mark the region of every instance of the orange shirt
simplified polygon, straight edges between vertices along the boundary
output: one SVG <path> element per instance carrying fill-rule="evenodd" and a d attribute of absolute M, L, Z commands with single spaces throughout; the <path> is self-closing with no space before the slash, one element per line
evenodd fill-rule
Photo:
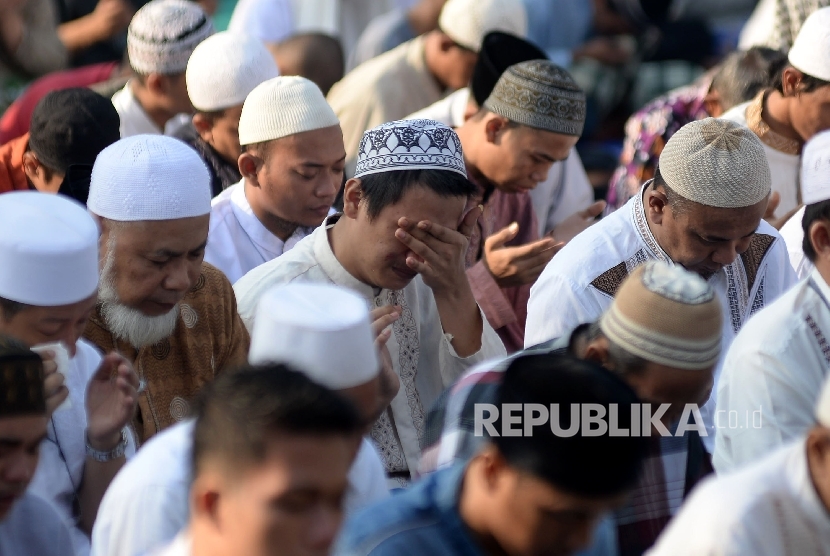
<path fill-rule="evenodd" d="M 23 166 L 23 155 L 27 149 L 28 145 L 29 133 L 26 134 L 0 146 L 0 193 L 4 193 L 16 190 L 28 190 L 30 187 Z"/>

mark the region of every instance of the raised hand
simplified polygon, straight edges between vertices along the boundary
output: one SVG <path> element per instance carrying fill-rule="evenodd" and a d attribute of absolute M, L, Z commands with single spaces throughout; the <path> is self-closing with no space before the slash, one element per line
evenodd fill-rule
<path fill-rule="evenodd" d="M 39 354 L 43 361 L 44 383 L 44 394 L 46 398 L 46 402 L 47 418 L 51 418 L 52 413 L 67 399 L 69 392 L 67 388 L 64 384 L 65 379 L 63 375 L 57 371 L 57 364 L 55 360 L 56 354 L 51 350 L 47 350 Z"/>
<path fill-rule="evenodd" d="M 90 381 L 87 390 L 86 400 L 88 440 L 92 448 L 102 451 L 112 451 L 121 440 L 121 431 L 133 418 L 137 405 L 139 380 L 129 361 L 117 353 L 111 353 L 105 356 L 100 366 Z"/>
<path fill-rule="evenodd" d="M 570 241 L 580 233 L 591 226 L 596 223 L 596 217 L 602 213 L 606 206 L 606 201 L 600 200 L 595 202 L 587 208 L 570 216 L 560 223 L 553 231 L 552 235 L 560 241 L 566 243 Z"/>
<path fill-rule="evenodd" d="M 500 287 L 511 287 L 534 283 L 552 257 L 565 245 L 549 237 L 517 247 L 505 247 L 506 243 L 515 237 L 519 230 L 518 224 L 514 223 L 492 235 L 485 240 L 483 257 L 484 263 Z"/>

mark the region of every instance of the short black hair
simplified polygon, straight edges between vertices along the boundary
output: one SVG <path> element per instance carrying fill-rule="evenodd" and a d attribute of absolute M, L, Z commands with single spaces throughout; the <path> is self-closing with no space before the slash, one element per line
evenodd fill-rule
<path fill-rule="evenodd" d="M 532 434 L 493 437 L 492 441 L 510 466 L 542 479 L 557 488 L 575 495 L 595 498 L 617 496 L 635 485 L 648 447 L 648 439 L 640 436 L 613 436 L 608 433 L 596 436 L 584 436 L 577 430 L 571 437 L 551 431 L 551 422 L 532 429 Z M 621 430 L 632 427 L 631 411 L 639 401 L 629 385 L 613 374 L 594 363 L 558 353 L 534 353 L 514 358 L 506 370 L 497 395 L 498 418 L 495 425 L 500 434 L 505 404 L 539 404 L 549 408 L 556 404 L 560 415 L 549 417 L 566 431 L 572 426 L 572 404 L 595 404 L 605 407 L 607 417 L 612 405 L 616 405 L 617 425 Z"/>
<path fill-rule="evenodd" d="M 278 432 L 306 436 L 328 437 L 333 436 L 353 436 L 357 438 L 361 435 L 363 423 L 355 407 L 340 395 L 312 381 L 304 375 L 284 365 L 246 366 L 236 371 L 224 373 L 205 389 L 197 403 L 192 460 L 194 476 L 198 473 L 207 458 L 218 458 L 232 468 L 242 468 L 260 462 L 266 457 L 268 437 Z"/>
<path fill-rule="evenodd" d="M 366 203 L 369 219 L 375 219 L 385 207 L 398 203 L 407 191 L 414 187 L 424 187 L 443 197 L 468 197 L 476 192 L 476 187 L 465 177 L 453 171 L 424 169 L 390 171 L 361 177 L 362 202 Z"/>
<path fill-rule="evenodd" d="M 801 81 L 801 91 L 807 93 L 812 92 L 822 87 L 830 85 L 830 82 L 817 78 L 803 72 L 800 72 L 804 75 Z M 785 60 L 785 62 L 780 64 L 773 79 L 772 87 L 782 93 L 783 93 L 783 74 L 786 69 L 791 68 L 797 69 Z"/>
<path fill-rule="evenodd" d="M 7 321 L 12 319 L 16 315 L 30 306 L 26 304 L 0 297 L 0 316 Z"/>
<path fill-rule="evenodd" d="M 830 221 L 830 200 L 825 200 L 814 204 L 806 205 L 802 221 L 802 227 L 804 234 L 802 242 L 802 246 L 804 254 L 810 262 L 815 263 L 817 255 L 810 239 L 810 228 L 813 223 L 819 220 Z"/>

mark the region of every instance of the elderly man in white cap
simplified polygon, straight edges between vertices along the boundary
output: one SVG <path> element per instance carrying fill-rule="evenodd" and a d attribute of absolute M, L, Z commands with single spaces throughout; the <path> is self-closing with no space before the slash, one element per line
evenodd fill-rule
<path fill-rule="evenodd" d="M 137 447 L 129 425 L 135 411 L 139 381 L 129 362 L 110 348 L 105 357 L 90 343 L 79 337 L 95 308 L 98 286 L 98 228 L 84 207 L 65 197 L 32 192 L 14 192 L 0 196 L 0 333 L 14 337 L 38 351 L 50 350 L 68 389 L 68 400 L 52 415 L 40 453 L 40 462 L 29 489 L 52 503 L 71 530 L 74 549 L 80 555 L 89 553 L 89 537 L 101 498 L 113 477 Z"/>
<path fill-rule="evenodd" d="M 243 178 L 212 201 L 210 231 L 205 260 L 222 270 L 232 283 L 256 267 L 282 255 L 320 224 L 329 213 L 343 181 L 345 154 L 339 121 L 317 86 L 306 78 L 295 76 L 282 76 L 266 81 L 255 88 L 245 100 L 239 124 L 239 142 L 245 149 L 238 159 L 238 166 Z"/>
<path fill-rule="evenodd" d="M 210 19 L 197 3 L 184 0 L 153 0 L 137 11 L 128 28 L 127 49 L 130 64 L 136 75 L 111 98 L 121 119 L 121 138 L 141 134 L 170 134 L 186 122 L 193 110 L 187 92 L 185 71 L 191 54 L 199 43 L 211 35 L 214 29 Z"/>
<path fill-rule="evenodd" d="M 819 132 L 830 128 L 830 45 L 830 6 L 813 12 L 804 22 L 788 55 L 789 64 L 775 77 L 773 87 L 762 91 L 753 101 L 736 106 L 721 117 L 749 127 L 763 142 L 771 175 L 772 191 L 780 194 L 780 202 L 775 212 L 775 224 L 780 228 L 803 201 L 799 197 L 798 181 L 800 154 L 805 142 Z"/>
<path fill-rule="evenodd" d="M 438 29 L 409 41 L 386 53 L 357 67 L 332 88 L 327 98 L 342 124 L 347 157 L 347 175 L 352 176 L 364 131 L 384 123 L 401 119 L 440 100 L 447 92 L 466 87 L 469 83 L 483 38 L 489 31 L 502 30 L 521 36 L 526 34 L 527 17 L 521 0 L 449 0 L 442 9 Z"/>
<path fill-rule="evenodd" d="M 805 146 L 801 176 L 801 195 L 806 205 L 802 222 L 803 254 L 812 267 L 806 278 L 776 301 L 757 313 L 736 337 L 726 356 L 717 391 L 715 466 L 719 472 L 727 472 L 751 463 L 809 429 L 813 423 L 812 407 L 830 369 L 830 346 L 826 340 L 830 335 L 830 155 L 830 131 L 818 135 Z"/>
<path fill-rule="evenodd" d="M 830 381 L 825 381 L 823 388 L 819 387 L 812 420 L 806 429 L 786 445 L 738 471 L 707 480 L 697 488 L 679 514 L 666 530 L 648 556 L 744 556 L 825 555 L 830 553 L 830 419 Z"/>
<path fill-rule="evenodd" d="M 250 338 L 239 317 L 231 285 L 221 272 L 203 261 L 208 232 L 210 205 L 209 173 L 201 160 L 192 149 L 177 139 L 155 135 L 141 135 L 118 141 L 100 153 L 92 171 L 88 208 L 101 225 L 101 283 L 97 306 L 83 335 L 104 350 L 116 350 L 134 363 L 145 386 L 139 398 L 139 412 L 133 424 L 141 442 L 183 418 L 189 413 L 189 402 L 216 374 L 244 362 Z"/>
<path fill-rule="evenodd" d="M 208 38 L 196 47 L 188 62 L 185 74 L 188 94 L 195 111 L 191 123 L 174 132 L 173 136 L 186 142 L 198 152 L 210 171 L 212 193 L 215 197 L 241 179 L 237 161 L 241 151 L 239 140 L 239 125 L 243 104 L 249 93 L 260 84 L 279 75 L 275 60 L 263 43 L 257 38 L 228 32 L 220 32 Z"/>
<path fill-rule="evenodd" d="M 368 427 L 388 405 L 398 388 L 388 373 L 381 370 L 378 348 L 384 350 L 388 334 L 375 339 L 365 304 L 355 293 L 329 285 L 293 284 L 274 288 L 264 296 L 258 309 L 259 318 L 253 332 L 249 360 L 250 364 L 284 363 L 303 373 L 316 382 L 338 392 L 353 403 Z M 102 501 L 101 515 L 93 531 L 93 556 L 131 556 L 171 540 L 187 523 L 189 516 L 188 492 L 192 481 L 191 453 L 193 444 L 193 419 L 174 426 L 152 440 L 115 480 Z M 349 474 L 349 488 L 344 504 L 347 515 L 388 495 L 384 470 L 377 452 L 365 438 Z"/>
<path fill-rule="evenodd" d="M 639 267 L 625 280 L 609 310 L 597 322 L 581 325 L 571 332 L 517 356 L 538 352 L 568 354 L 600 364 L 630 385 L 640 399 L 652 404 L 652 437 L 644 470 L 626 505 L 618 510 L 610 521 L 615 546 L 591 554 L 640 554 L 654 543 L 661 530 L 678 511 L 687 493 L 706 475 L 712 472 L 710 459 L 701 441 L 699 416 L 687 404 L 704 404 L 712 385 L 714 368 L 720 355 L 722 310 L 712 287 L 695 274 L 659 261 L 650 261 Z M 495 403 L 504 372 L 513 358 L 486 362 L 467 373 L 446 391 L 427 416 L 428 429 L 431 433 L 419 466 L 420 474 L 430 473 L 459 462 L 467 462 L 488 439 L 487 435 L 475 434 L 476 404 Z M 592 550 L 599 551 L 606 547 L 603 527 L 594 536 Z"/>
<path fill-rule="evenodd" d="M 661 155 L 658 173 L 625 206 L 575 238 L 552 259 L 531 290 L 525 339 L 527 347 L 561 336 L 576 325 L 597 319 L 610 304 L 620 284 L 632 270 L 647 260 L 659 260 L 680 265 L 710 280 L 718 293 L 724 308 L 724 347 L 728 345 L 749 317 L 788 289 L 796 281 L 783 242 L 772 226 L 762 221 L 770 193 L 770 175 L 761 141 L 746 128 L 730 121 L 709 118 L 685 125 L 670 139 Z M 703 412 L 710 433 L 705 440 L 708 449 L 712 450 L 714 395 Z"/>
<path fill-rule="evenodd" d="M 479 207 L 465 213 L 467 202 L 476 189 L 467 179 L 460 141 L 451 128 L 426 120 L 392 122 L 366 132 L 362 141 L 356 176 L 345 184 L 343 214 L 332 216 L 290 252 L 253 270 L 235 284 L 241 315 L 249 327 L 255 323 L 255 306 L 270 285 L 297 281 L 331 283 L 355 290 L 374 308 L 372 316 L 378 334 L 392 323 L 388 346 L 394 370 L 401 380 L 400 392 L 372 429 L 372 436 L 381 451 L 388 474 L 397 484 L 406 483 L 417 466 L 424 429 L 424 415 L 443 389 L 473 364 L 505 353 L 503 345 L 477 305 L 465 273 L 464 261 L 470 236 L 480 213 Z"/>

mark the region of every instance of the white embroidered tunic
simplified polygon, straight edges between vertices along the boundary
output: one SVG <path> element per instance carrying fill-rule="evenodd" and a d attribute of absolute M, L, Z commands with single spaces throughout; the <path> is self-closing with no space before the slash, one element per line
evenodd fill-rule
<path fill-rule="evenodd" d="M 235 284 L 239 313 L 249 330 L 253 327 L 257 303 L 265 291 L 277 284 L 298 281 L 331 283 L 354 290 L 363 296 L 371 308 L 394 304 L 402 307 L 402 315 L 392 328 L 393 333 L 387 344 L 395 371 L 400 378 L 401 387 L 390 407 L 375 424 L 371 435 L 382 457 L 387 473 L 406 475 L 417 469 L 424 432 L 426 414 L 443 390 L 468 369 L 479 362 L 506 354 L 503 343 L 482 314 L 483 328 L 480 351 L 466 358 L 459 357 L 452 346 L 450 337 L 444 333 L 432 291 L 418 275 L 402 290 L 378 290 L 357 280 L 337 260 L 329 244 L 327 231 L 339 217 L 334 215 L 288 253 L 251 271 Z"/>
<path fill-rule="evenodd" d="M 765 457 L 759 461 L 737 472 L 708 479 L 696 488 L 677 516 L 670 524 L 646 556 L 830 556 L 830 518 L 813 485 L 807 465 L 805 439 L 801 437 L 796 441 Z"/>
<path fill-rule="evenodd" d="M 830 365 L 830 287 L 815 269 L 807 279 L 798 284 L 780 298 L 759 312 L 740 332 L 727 353 L 718 387 L 717 404 L 718 431 L 713 461 L 718 472 L 727 472 L 754 462 L 783 444 L 805 433 L 815 422 L 813 409 Z"/>
<path fill-rule="evenodd" d="M 562 336 L 582 323 L 595 322 L 610 305 L 618 287 L 633 269 L 649 260 L 658 260 L 674 264 L 657 242 L 649 228 L 642 200 L 645 189 L 652 182 L 647 182 L 641 191 L 624 206 L 575 238 L 551 260 L 531 290 L 524 345 L 528 347 Z M 719 296 L 724 312 L 723 347 L 724 351 L 749 317 L 788 289 L 797 279 L 789 263 L 785 245 L 775 229 L 762 220 L 747 251 L 708 280 Z M 713 416 L 715 392 L 701 412 L 710 434 L 703 440 L 710 452 L 714 447 Z"/>

